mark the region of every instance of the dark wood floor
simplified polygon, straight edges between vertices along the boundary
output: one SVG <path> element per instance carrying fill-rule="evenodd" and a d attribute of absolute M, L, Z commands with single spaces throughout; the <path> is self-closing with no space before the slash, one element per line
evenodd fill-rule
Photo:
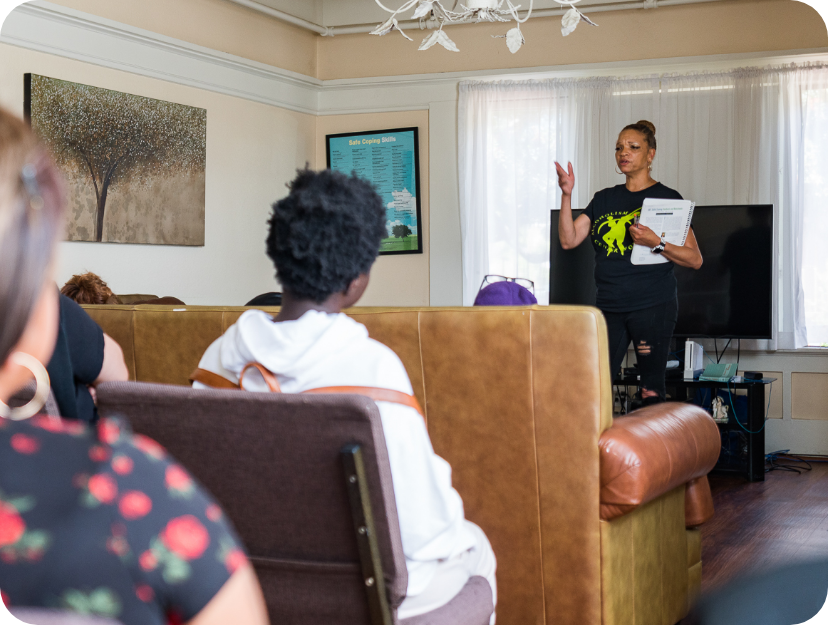
<path fill-rule="evenodd" d="M 715 517 L 702 527 L 702 591 L 708 591 L 742 575 L 784 563 L 821 556 L 828 557 L 828 463 L 812 463 L 813 471 L 799 474 L 777 471 L 768 473 L 763 483 L 749 483 L 743 478 L 710 475 L 710 480 L 715 506 Z"/>

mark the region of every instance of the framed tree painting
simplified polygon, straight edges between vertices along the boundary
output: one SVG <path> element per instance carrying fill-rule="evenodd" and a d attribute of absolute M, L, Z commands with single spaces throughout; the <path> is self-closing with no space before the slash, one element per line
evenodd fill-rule
<path fill-rule="evenodd" d="M 204 246 L 206 138 L 206 110 L 27 73 L 24 85 L 24 111 L 35 132 L 49 148 L 68 183 L 68 211 L 67 240 L 74 241 Z"/>
<path fill-rule="evenodd" d="M 421 215 L 418 128 L 407 128 L 326 135 L 327 168 L 350 175 L 352 173 L 371 182 L 382 198 L 386 208 L 387 238 L 381 242 L 380 254 L 414 254 L 423 252 Z"/>

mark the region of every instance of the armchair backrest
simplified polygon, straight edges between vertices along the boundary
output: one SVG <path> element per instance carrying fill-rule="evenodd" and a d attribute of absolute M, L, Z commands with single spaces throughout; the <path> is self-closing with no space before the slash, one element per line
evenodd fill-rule
<path fill-rule="evenodd" d="M 368 596 L 358 545 L 341 451 L 348 445 L 359 445 L 364 467 L 364 479 L 375 521 L 375 533 L 390 605 L 395 608 L 405 596 L 407 578 L 389 464 L 378 409 L 371 399 L 356 396 L 263 394 L 216 390 L 198 391 L 183 387 L 128 382 L 103 384 L 98 389 L 98 408 L 101 416 L 125 416 L 135 431 L 157 440 L 216 497 L 239 532 L 257 572 L 273 623 L 310 624 L 314 623 L 345 624 L 371 623 Z"/>

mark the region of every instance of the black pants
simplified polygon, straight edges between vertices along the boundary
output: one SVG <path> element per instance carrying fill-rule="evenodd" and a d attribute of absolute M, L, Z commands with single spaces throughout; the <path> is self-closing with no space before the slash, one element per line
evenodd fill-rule
<path fill-rule="evenodd" d="M 608 328 L 611 369 L 611 376 L 616 377 L 632 340 L 636 354 L 642 390 L 655 391 L 662 402 L 666 397 L 665 374 L 669 351 L 670 341 L 676 324 L 678 308 L 677 298 L 668 302 L 645 309 L 622 313 L 612 312 L 604 312 Z"/>

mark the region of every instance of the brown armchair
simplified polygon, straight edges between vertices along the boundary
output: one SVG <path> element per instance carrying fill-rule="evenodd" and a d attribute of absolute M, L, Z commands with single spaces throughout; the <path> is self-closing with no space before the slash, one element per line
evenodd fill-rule
<path fill-rule="evenodd" d="M 262 586 L 272 623 L 344 625 L 390 625 L 397 622 L 396 609 L 406 595 L 407 575 L 382 425 L 376 405 L 368 398 L 344 395 L 305 396 L 243 393 L 236 391 L 201 391 L 166 385 L 107 382 L 98 388 L 98 406 L 101 416 L 123 415 L 129 419 L 135 431 L 148 435 L 166 447 L 221 502 L 245 544 Z M 486 580 L 475 576 L 451 603 L 428 614 L 400 621 L 400 625 L 487 625 L 493 609 L 491 590 Z"/>

